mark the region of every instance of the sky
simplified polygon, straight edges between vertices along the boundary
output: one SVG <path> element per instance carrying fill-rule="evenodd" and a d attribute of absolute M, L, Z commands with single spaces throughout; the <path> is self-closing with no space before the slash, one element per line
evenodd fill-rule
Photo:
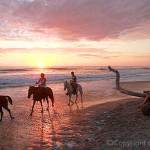
<path fill-rule="evenodd" d="M 123 66 L 149 66 L 150 60 L 150 0 L 0 0 L 0 66 L 31 66 L 38 67 L 61 66 L 104 66 L 108 65 Z"/>

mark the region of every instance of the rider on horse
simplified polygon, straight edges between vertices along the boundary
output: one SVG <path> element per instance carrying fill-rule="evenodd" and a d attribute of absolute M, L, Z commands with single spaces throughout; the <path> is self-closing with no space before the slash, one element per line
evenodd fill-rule
<path fill-rule="evenodd" d="M 41 75 L 40 79 L 35 83 L 38 84 L 38 87 L 46 87 L 46 81 L 45 74 L 43 73 L 41 73 Z"/>
<path fill-rule="evenodd" d="M 71 85 L 73 89 L 73 93 L 76 94 L 77 92 L 77 78 L 74 73 L 75 72 L 71 72 L 72 80 L 70 81 L 71 83 Z"/>
<path fill-rule="evenodd" d="M 41 73 L 39 80 L 35 83 L 38 84 L 38 93 L 42 94 L 40 95 L 45 95 L 46 100 L 47 99 L 46 95 L 45 91 L 46 93 L 45 88 L 46 90 L 46 81 L 45 74 L 43 73 Z M 44 100 L 45 100 L 45 99 L 44 98 Z"/>
<path fill-rule="evenodd" d="M 75 72 L 71 72 L 72 80 L 71 78 L 70 83 L 71 85 L 73 90 L 73 94 L 77 94 L 77 79 L 74 73 Z M 70 94 L 68 93 L 67 91 L 66 95 Z"/>

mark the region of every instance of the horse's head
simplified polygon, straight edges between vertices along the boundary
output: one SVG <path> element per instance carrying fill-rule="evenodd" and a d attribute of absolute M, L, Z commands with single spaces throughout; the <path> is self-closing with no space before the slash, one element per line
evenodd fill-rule
<path fill-rule="evenodd" d="M 28 90 L 28 98 L 30 98 L 33 93 L 34 95 L 35 87 L 34 86 L 30 86 Z"/>
<path fill-rule="evenodd" d="M 67 83 L 68 85 L 67 79 L 64 83 L 64 92 L 67 88 Z"/>

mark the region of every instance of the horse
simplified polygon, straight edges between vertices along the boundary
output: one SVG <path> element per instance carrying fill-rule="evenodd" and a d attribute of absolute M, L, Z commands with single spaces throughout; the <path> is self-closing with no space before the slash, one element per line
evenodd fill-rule
<path fill-rule="evenodd" d="M 2 108 L 5 108 L 9 113 L 11 119 L 15 119 L 14 118 L 11 113 L 10 109 L 8 107 L 8 101 L 12 106 L 13 104 L 12 100 L 10 96 L 0 96 L 0 110 L 1 116 L 0 121 L 2 121 L 3 116 L 3 112 Z"/>
<path fill-rule="evenodd" d="M 32 109 L 30 115 L 32 116 L 33 111 L 35 103 L 37 102 L 35 101 L 40 101 L 42 109 L 41 111 L 43 114 L 43 110 L 42 99 L 45 100 L 46 98 L 47 103 L 48 107 L 47 105 L 47 110 L 49 110 L 49 99 L 47 98 L 50 98 L 52 103 L 52 107 L 54 107 L 54 98 L 52 89 L 48 87 L 38 87 L 30 86 L 28 90 L 28 98 L 32 97 L 30 96 L 33 95 L 33 102 Z"/>
<path fill-rule="evenodd" d="M 79 84 L 77 84 L 77 88 L 75 93 L 74 90 L 70 82 L 66 81 L 64 83 L 64 92 L 66 89 L 69 97 L 69 103 L 68 104 L 69 106 L 71 101 L 73 105 L 74 103 L 71 99 L 72 95 L 76 95 L 76 97 L 75 104 L 77 102 L 78 98 L 78 91 L 80 93 L 81 99 L 81 103 L 83 103 L 83 98 L 82 100 L 83 93 L 82 86 Z"/>

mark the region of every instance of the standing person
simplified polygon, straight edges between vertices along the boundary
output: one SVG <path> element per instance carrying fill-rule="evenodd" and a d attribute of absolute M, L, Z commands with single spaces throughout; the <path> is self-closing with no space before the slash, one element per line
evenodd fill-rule
<path fill-rule="evenodd" d="M 46 74 L 42 73 L 41 72 L 40 79 L 35 83 L 38 84 L 39 87 L 46 87 L 46 80 L 45 75 Z"/>
<path fill-rule="evenodd" d="M 113 69 L 111 66 L 108 66 L 109 70 L 115 72 L 116 74 L 116 88 L 119 89 L 120 89 L 120 75 L 118 71 L 118 70 Z"/>
<path fill-rule="evenodd" d="M 74 73 L 75 72 L 71 72 L 72 79 L 71 80 L 71 84 L 73 88 L 73 93 L 76 94 L 77 92 L 77 78 Z"/>

